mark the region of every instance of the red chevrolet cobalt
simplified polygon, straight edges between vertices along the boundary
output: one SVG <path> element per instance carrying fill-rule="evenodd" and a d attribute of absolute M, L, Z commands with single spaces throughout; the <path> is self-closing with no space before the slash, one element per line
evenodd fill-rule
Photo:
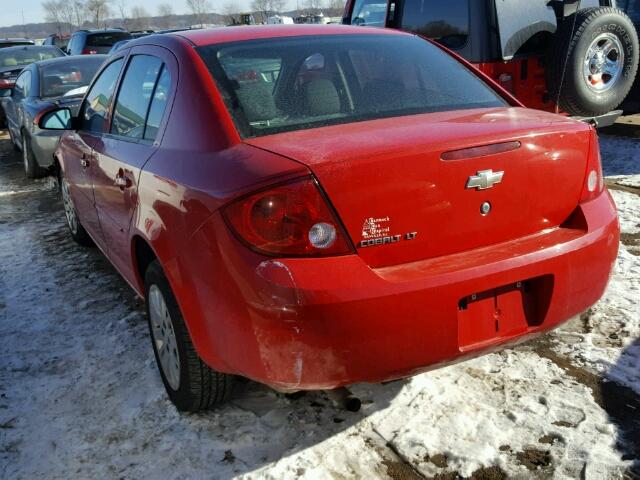
<path fill-rule="evenodd" d="M 146 37 L 132 42 L 108 59 L 91 85 L 76 118 L 64 109 L 50 110 L 36 119 L 42 128 L 66 130 L 55 154 L 66 215 L 73 238 L 81 244 L 95 243 L 146 303 L 152 342 L 161 375 L 169 395 L 179 409 L 196 411 L 227 399 L 235 375 L 247 377 L 281 390 L 328 389 L 356 382 L 377 382 L 403 377 L 507 345 L 547 330 L 590 307 L 603 293 L 616 256 L 619 233 L 615 205 L 603 185 L 597 137 L 590 125 L 548 113 L 526 109 L 482 74 L 438 46 L 411 34 L 343 26 L 268 26 L 214 29 Z"/>

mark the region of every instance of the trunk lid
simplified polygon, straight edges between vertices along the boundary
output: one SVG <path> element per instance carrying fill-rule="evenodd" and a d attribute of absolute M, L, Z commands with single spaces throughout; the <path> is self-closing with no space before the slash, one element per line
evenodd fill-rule
<path fill-rule="evenodd" d="M 590 143 L 590 128 L 585 124 L 544 112 L 517 108 L 500 108 L 436 113 L 385 119 L 290 132 L 249 139 L 247 143 L 303 163 L 311 169 L 336 210 L 361 257 L 372 267 L 381 267 L 445 255 L 510 240 L 560 225 L 576 207 L 582 190 Z M 503 172 L 503 180 L 486 189 L 466 188 L 473 176 L 483 187 L 481 171 Z M 457 151 L 496 144 L 498 152 L 489 154 L 485 151 Z M 443 159 L 444 152 L 456 152 L 452 156 L 460 159 Z M 484 214 L 480 209 L 486 201 L 491 210 Z"/>

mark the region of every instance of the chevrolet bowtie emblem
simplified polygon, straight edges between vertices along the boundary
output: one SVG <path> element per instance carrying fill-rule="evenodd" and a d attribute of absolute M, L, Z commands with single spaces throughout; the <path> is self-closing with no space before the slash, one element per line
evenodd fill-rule
<path fill-rule="evenodd" d="M 494 171 L 490 169 L 488 170 L 484 170 L 478 171 L 476 175 L 473 175 L 469 177 L 465 188 L 469 189 L 474 188 L 478 190 L 482 190 L 486 189 L 491 188 L 496 184 L 501 182 L 505 171 L 492 172 Z"/>

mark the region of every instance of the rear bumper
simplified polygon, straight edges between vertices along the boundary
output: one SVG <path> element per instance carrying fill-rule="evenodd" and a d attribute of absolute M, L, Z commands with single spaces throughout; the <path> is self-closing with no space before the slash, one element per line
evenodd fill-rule
<path fill-rule="evenodd" d="M 206 363 L 218 370 L 243 375 L 281 390 L 322 389 L 358 382 L 377 382 L 403 377 L 518 342 L 552 328 L 593 305 L 604 292 L 618 251 L 619 229 L 615 207 L 607 191 L 594 200 L 579 207 L 574 228 L 557 228 L 521 239 L 448 256 L 372 270 L 356 255 L 319 259 L 266 259 L 248 251 L 232 238 L 219 217 L 214 216 L 193 237 L 195 255 L 186 254 L 168 267 L 168 273 L 198 352 Z M 495 319 L 484 316 L 489 302 L 467 305 L 475 293 L 479 299 L 503 287 L 510 292 L 501 297 L 497 333 L 487 336 L 487 328 Z"/>

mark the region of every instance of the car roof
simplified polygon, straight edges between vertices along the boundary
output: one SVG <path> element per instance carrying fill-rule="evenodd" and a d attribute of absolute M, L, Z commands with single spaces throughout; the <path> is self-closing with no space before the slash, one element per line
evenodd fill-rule
<path fill-rule="evenodd" d="M 12 37 L 10 38 L 6 37 L 4 38 L 0 38 L 0 42 L 34 42 L 32 39 L 20 37 Z"/>
<path fill-rule="evenodd" d="M 55 46 L 51 45 L 18 45 L 16 46 L 6 47 L 1 50 L 2 53 L 20 50 L 39 49 L 54 49 L 59 50 L 59 48 Z"/>
<path fill-rule="evenodd" d="M 65 56 L 43 60 L 34 63 L 39 67 L 47 66 L 51 64 L 64 63 L 71 63 L 84 62 L 88 61 L 92 59 L 106 59 L 109 55 L 101 54 L 95 54 L 91 55 L 79 55 Z"/>
<path fill-rule="evenodd" d="M 374 35 L 412 35 L 393 29 L 364 28 L 360 26 L 354 26 L 335 24 L 322 25 L 306 24 L 287 25 L 268 25 L 224 27 L 184 31 L 167 34 L 185 38 L 197 46 L 258 39 L 300 36 L 309 36 L 347 34 Z"/>

